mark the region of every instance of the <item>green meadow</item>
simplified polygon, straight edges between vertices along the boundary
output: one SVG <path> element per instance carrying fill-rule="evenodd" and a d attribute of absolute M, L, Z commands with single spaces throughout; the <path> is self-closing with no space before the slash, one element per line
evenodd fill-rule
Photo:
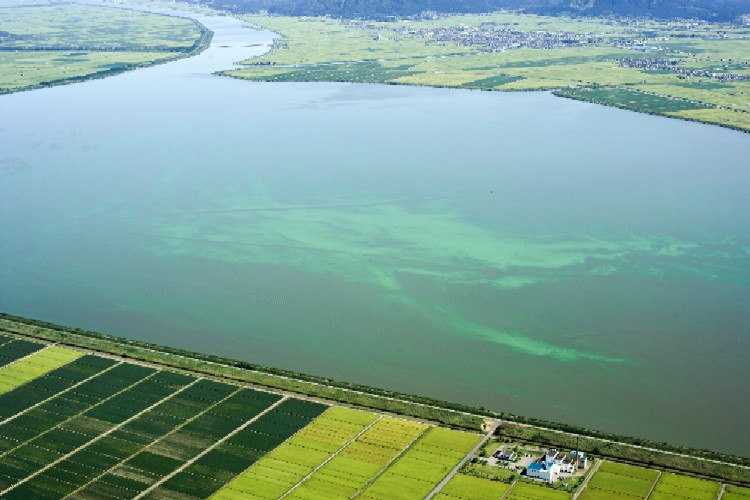
<path fill-rule="evenodd" d="M 103 77 L 129 70 L 172 60 L 195 52 L 205 45 L 209 37 L 204 27 L 189 19 L 98 6 L 67 4 L 0 6 L 0 94 Z"/>
<path fill-rule="evenodd" d="M 638 111 L 715 124 L 750 131 L 750 80 L 721 78 L 722 75 L 750 76 L 750 35 L 739 26 L 631 20 L 552 18 L 501 12 L 483 16 L 450 16 L 424 21 L 367 22 L 317 18 L 296 18 L 250 15 L 247 20 L 282 34 L 272 51 L 261 57 L 245 61 L 246 67 L 223 74 L 255 81 L 280 82 L 347 82 L 415 85 L 493 90 L 556 90 L 560 96 Z M 556 44 L 540 47 L 522 43 L 498 47 L 479 42 L 464 43 L 460 38 L 442 39 L 435 30 L 481 28 L 489 24 L 528 35 L 535 32 L 588 37 L 591 42 L 583 44 Z M 678 62 L 680 69 L 704 72 L 697 76 L 644 67 L 622 67 L 622 59 L 666 59 Z"/>

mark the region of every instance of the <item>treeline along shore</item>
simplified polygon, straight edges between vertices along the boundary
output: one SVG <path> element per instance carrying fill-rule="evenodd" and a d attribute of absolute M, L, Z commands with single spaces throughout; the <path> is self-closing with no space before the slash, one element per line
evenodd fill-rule
<path fill-rule="evenodd" d="M 590 454 L 617 460 L 714 479 L 737 485 L 750 485 L 750 458 L 691 448 L 619 435 L 571 425 L 488 410 L 484 408 L 392 391 L 286 370 L 266 367 L 243 361 L 113 336 L 96 332 L 0 313 L 0 331 L 44 341 L 122 357 L 180 370 L 242 382 L 310 397 L 427 420 L 457 429 L 478 430 L 485 419 L 501 420 L 496 432 L 496 436 L 564 448 L 578 448 Z"/>

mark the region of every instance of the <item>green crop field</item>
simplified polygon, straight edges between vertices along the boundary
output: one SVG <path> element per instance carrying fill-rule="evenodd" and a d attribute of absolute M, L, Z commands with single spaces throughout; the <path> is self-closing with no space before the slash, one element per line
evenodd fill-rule
<path fill-rule="evenodd" d="M 250 15 L 247 19 L 284 35 L 269 54 L 243 62 L 246 67 L 223 74 L 255 81 L 276 82 L 318 82 L 322 81 L 419 85 L 487 90 L 555 90 L 557 95 L 631 110 L 705 122 L 750 131 L 750 34 L 740 26 L 715 24 L 691 25 L 679 21 L 663 22 L 641 20 L 581 19 L 555 18 L 499 12 L 483 16 L 451 16 L 421 21 L 374 22 Z M 722 39 L 712 36 L 719 30 L 726 34 Z M 669 63 L 652 63 L 660 59 Z"/>
<path fill-rule="evenodd" d="M 723 496 L 721 500 L 750 500 L 750 489 L 733 486 L 727 486 Z"/>
<path fill-rule="evenodd" d="M 563 491 L 553 489 L 540 484 L 524 482 L 517 482 L 505 498 L 509 500 L 566 500 L 571 498 L 571 494 Z"/>
<path fill-rule="evenodd" d="M 716 498 L 720 490 L 719 483 L 704 480 L 670 473 L 664 473 L 660 478 L 650 498 L 656 500 L 664 500 L 677 498 L 684 499 L 707 500 Z"/>
<path fill-rule="evenodd" d="M 254 497 L 269 498 L 276 498 L 284 494 L 370 425 L 378 418 L 375 414 L 337 407 L 332 407 L 288 441 L 274 450 L 215 495 L 215 498 L 230 498 L 251 493 Z"/>
<path fill-rule="evenodd" d="M 205 45 L 208 35 L 205 29 L 188 19 L 92 5 L 61 4 L 0 6 L 0 93 L 5 93 L 102 77 L 128 70 L 171 60 L 193 53 Z"/>
<path fill-rule="evenodd" d="M 396 498 L 422 498 L 431 492 L 437 483 L 445 477 L 450 471 L 480 440 L 479 435 L 439 428 L 433 428 L 426 433 L 384 473 L 380 476 L 362 493 L 361 498 L 381 499 Z"/>
<path fill-rule="evenodd" d="M 159 498 L 187 493 L 208 497 L 268 452 L 278 446 L 318 416 L 327 407 L 317 403 L 285 398 L 279 395 L 91 355 L 59 347 L 47 347 L 0 370 L 1 374 L 23 367 L 24 381 L 11 377 L 15 386 L 0 396 L 0 496 L 7 498 L 116 497 L 131 498 L 139 494 Z M 356 412 L 373 421 L 375 414 Z"/>
<path fill-rule="evenodd" d="M 456 474 L 435 498 L 445 500 L 461 499 L 472 500 L 496 500 L 502 497 L 512 485 L 505 483 L 463 474 Z"/>
<path fill-rule="evenodd" d="M 349 498 L 365 487 L 376 475 L 421 435 L 427 429 L 426 425 L 395 418 L 383 417 L 353 442 L 317 471 L 290 494 L 288 498 Z"/>
<path fill-rule="evenodd" d="M 426 497 L 480 440 L 480 435 L 370 412 L 314 402 L 241 385 L 234 381 L 209 380 L 190 370 L 177 372 L 115 356 L 107 357 L 0 334 L 0 348 L 15 345 L 15 355 L 32 352 L 0 368 L 0 375 L 26 367 L 24 379 L 12 377 L 13 387 L 0 394 L 0 497 L 13 499 L 102 498 L 276 498 L 283 495 L 298 499 L 337 498 L 413 499 Z M 440 498 L 493 498 L 553 500 L 569 498 L 571 494 L 527 481 L 508 484 L 516 475 L 509 470 L 469 462 L 436 496 Z M 649 469 L 605 462 L 581 498 L 640 499 L 658 474 Z M 664 473 L 652 498 L 715 498 L 720 488 L 718 483 Z M 728 486 L 726 499 L 748 498 L 748 490 Z"/>
<path fill-rule="evenodd" d="M 10 363 L 37 351 L 43 348 L 43 344 L 21 340 L 15 340 L 8 337 L 3 337 L 0 341 L 0 368 L 1 368 Z"/>
<path fill-rule="evenodd" d="M 603 462 L 581 495 L 581 500 L 596 500 L 610 498 L 626 498 L 630 497 L 643 498 L 647 496 L 658 476 L 656 471 L 634 466 L 610 462 Z"/>
<path fill-rule="evenodd" d="M 33 354 L 3 367 L 0 371 L 0 394 L 5 393 L 14 388 L 24 384 L 35 378 L 45 374 L 70 362 L 83 355 L 82 353 L 68 349 L 56 347 L 50 347 L 40 350 L 38 350 Z"/>

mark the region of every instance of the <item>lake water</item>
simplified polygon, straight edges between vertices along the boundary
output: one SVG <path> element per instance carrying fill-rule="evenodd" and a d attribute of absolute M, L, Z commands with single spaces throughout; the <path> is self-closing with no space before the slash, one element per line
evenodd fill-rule
<path fill-rule="evenodd" d="M 229 17 L 202 19 L 216 34 L 212 48 L 196 57 L 103 80 L 0 97 L 0 299 L 2 311 L 274 366 L 616 432 L 747 455 L 750 434 L 744 431 L 750 411 L 750 136 L 738 132 L 560 99 L 545 93 L 504 94 L 457 90 L 339 84 L 255 84 L 209 74 L 264 49 L 272 34 L 248 29 Z"/>

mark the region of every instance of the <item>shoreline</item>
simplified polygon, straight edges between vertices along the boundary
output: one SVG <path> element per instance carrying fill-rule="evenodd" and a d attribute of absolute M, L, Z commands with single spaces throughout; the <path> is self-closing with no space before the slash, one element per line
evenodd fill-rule
<path fill-rule="evenodd" d="M 494 435 L 498 438 L 508 438 L 554 447 L 569 447 L 579 442 L 583 451 L 606 458 L 725 482 L 742 486 L 750 486 L 750 458 L 616 435 L 570 425 L 487 410 L 475 407 L 339 381 L 323 377 L 267 367 L 214 355 L 209 355 L 40 321 L 0 312 L 0 330 L 6 333 L 100 353 L 234 381 L 371 410 L 375 410 L 437 423 L 450 428 L 476 431 L 486 419 L 497 421 L 499 425 Z"/>
<path fill-rule="evenodd" d="M 0 96 L 41 89 L 68 85 L 102 79 L 141 69 L 153 67 L 196 56 L 210 48 L 215 33 L 195 18 L 189 16 L 170 16 L 173 17 L 180 17 L 191 20 L 201 34 L 190 49 L 169 51 L 172 55 L 151 62 L 131 63 L 126 64 L 121 67 L 107 69 L 84 75 L 72 76 L 68 78 L 39 83 L 13 89 L 0 89 Z M 104 8 L 117 8 L 128 10 L 126 6 L 119 7 L 114 5 L 100 5 L 85 3 L 83 5 L 93 5 Z M 155 15 L 169 16 L 169 14 L 147 11 Z M 19 50 L 16 52 L 25 52 L 38 51 L 35 49 L 29 50 Z M 42 52 L 45 50 L 37 50 Z"/>

